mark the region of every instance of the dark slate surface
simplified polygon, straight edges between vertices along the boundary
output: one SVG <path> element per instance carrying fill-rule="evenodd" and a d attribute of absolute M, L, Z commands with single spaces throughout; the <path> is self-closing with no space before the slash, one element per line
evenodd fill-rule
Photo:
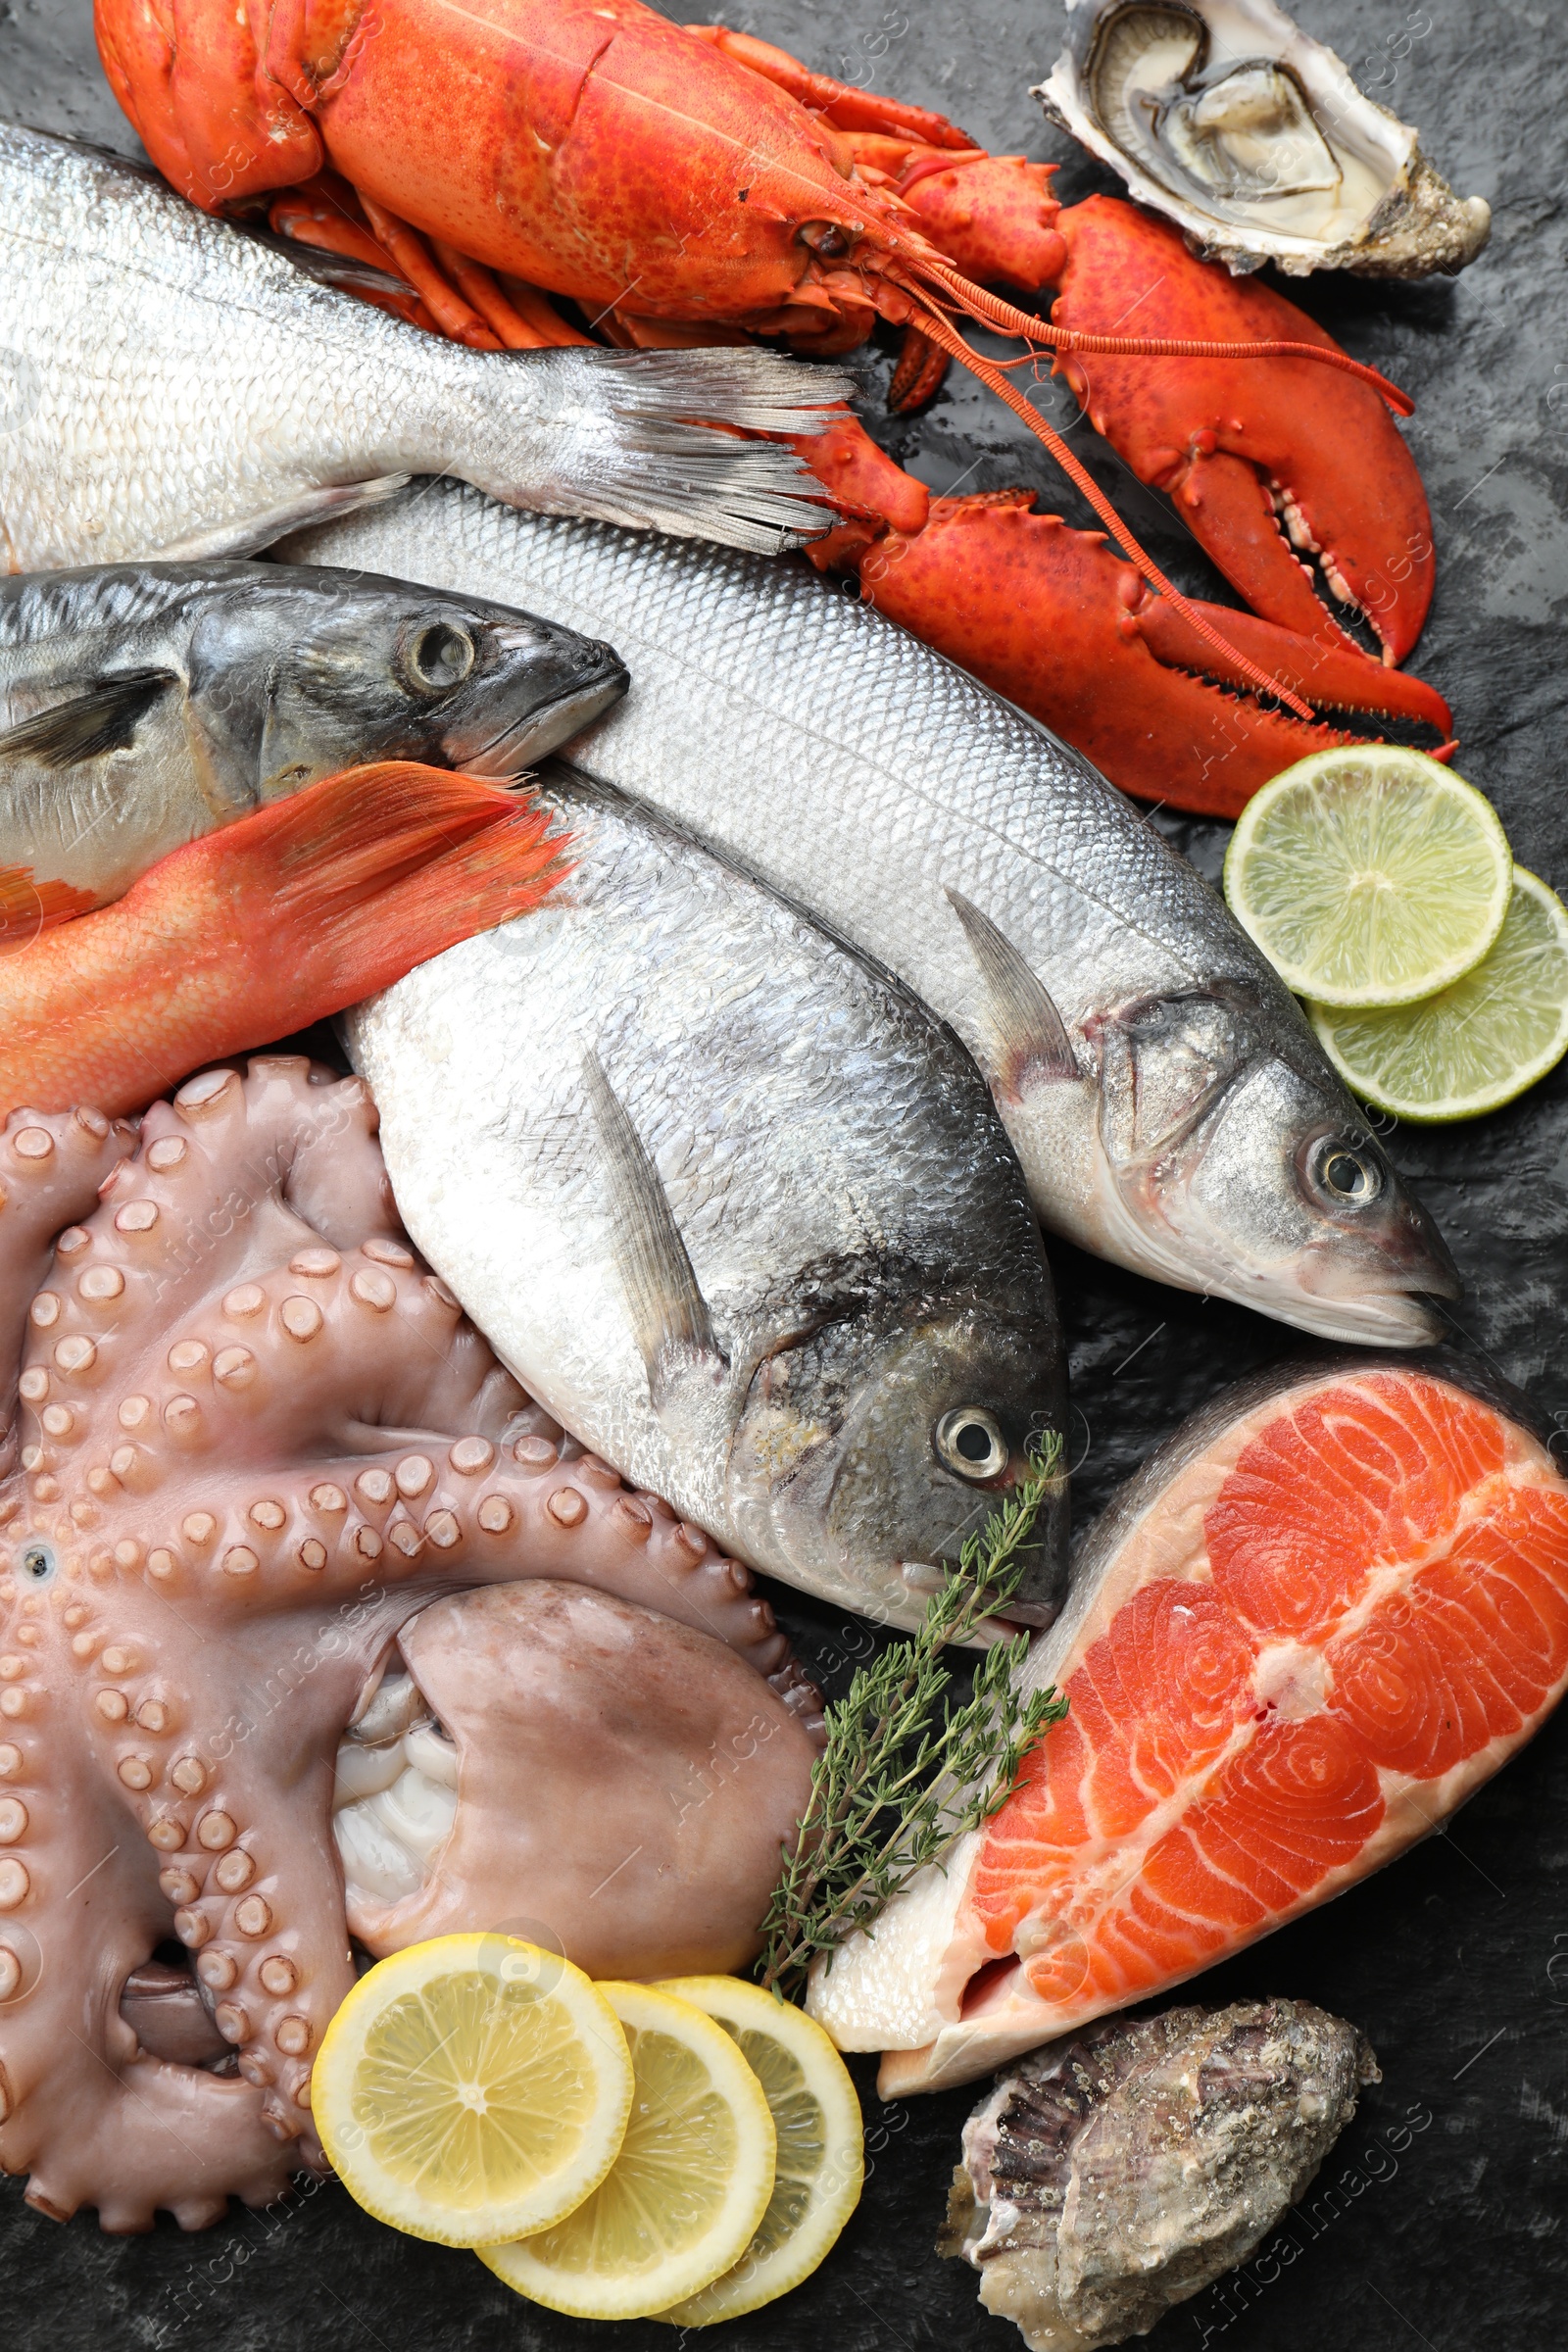
<path fill-rule="evenodd" d="M 1385 2072 L 1283 2243 L 1160 2325 L 1155 2346 L 1224 2344 L 1224 2352 L 1317 2352 L 1326 2340 L 1368 2352 L 1510 2352 L 1561 2339 L 1568 2297 L 1568 1727 L 1559 1721 L 1440 1837 L 1371 1883 L 1200 1982 L 1205 1997 L 1277 1992 L 1320 2000 L 1368 2032 Z M 1292 291 L 1349 347 L 1419 396 L 1409 434 L 1431 495 L 1441 570 L 1436 607 L 1414 663 L 1454 705 L 1464 772 L 1495 800 L 1522 862 L 1568 886 L 1562 618 L 1568 600 L 1568 332 L 1563 329 L 1565 103 L 1560 16 L 1545 0 L 1302 1 L 1302 20 L 1422 132 L 1441 171 L 1494 205 L 1493 246 L 1458 281 L 1402 287 L 1314 283 Z M 170 2345 L 220 2352 L 317 2346 L 571 2352 L 595 2332 L 517 2302 L 469 2258 L 393 2236 L 330 2187 L 189 2240 L 169 2226 L 127 2243 L 104 2239 L 88 2216 L 61 2229 L 26 2212 L 17 2183 L 3 2190 L 3 2330 L 12 2352 Z M 1391 1148 L 1440 1216 L 1467 1281 L 1462 1331 L 1564 1424 L 1568 1068 L 1509 1111 L 1465 1129 L 1394 1133 Z M 969 2091 L 884 2108 L 859 2061 L 869 2146 L 867 2194 L 838 2249 L 808 2288 L 710 2336 L 715 2352 L 785 2352 L 811 2340 L 858 2352 L 1017 2344 L 976 2302 L 974 2275 L 930 2252 Z M 1054 61 L 1060 20 L 1055 0 L 829 5 L 827 0 L 764 0 L 755 14 L 710 11 L 792 47 L 817 69 L 944 109 L 994 149 L 1060 162 L 1064 200 L 1115 184 L 1041 120 L 1024 91 Z M 1062 1251 L 1058 1269 L 1071 1340 L 1080 1509 L 1093 1508 L 1158 1437 L 1235 1372 L 1280 1351 L 1281 1333 L 1240 1311 L 1167 1293 Z M 88 0 L 7 0 L 0 7 L 0 113 L 129 146 L 91 52 Z M 1089 519 L 1054 485 L 1048 461 L 1000 408 L 962 381 L 923 420 L 884 436 L 935 487 L 1032 482 L 1074 523 Z M 1191 592 L 1226 593 L 1163 509 L 1102 452 L 1095 464 L 1155 554 Z M 830 1683 L 847 1671 L 858 1635 L 826 1612 L 792 1602 L 784 1611 Z M 1196 821 L 1167 826 L 1210 876 L 1218 871 L 1225 829 Z M 596 2331 L 612 2352 L 658 2352 L 670 2331 L 645 2324 Z"/>

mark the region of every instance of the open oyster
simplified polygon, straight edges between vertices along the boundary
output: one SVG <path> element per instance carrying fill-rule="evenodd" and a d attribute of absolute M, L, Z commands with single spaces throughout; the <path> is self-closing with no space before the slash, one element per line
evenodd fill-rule
<path fill-rule="evenodd" d="M 1481 252 L 1490 231 L 1490 209 L 1482 197 L 1457 198 L 1421 153 L 1416 131 L 1360 92 L 1335 52 L 1305 35 L 1272 0 L 1067 0 L 1068 44 L 1046 82 L 1034 90 L 1049 117 L 1123 176 L 1133 196 L 1175 219 L 1194 247 L 1241 274 L 1270 261 L 1292 275 L 1329 268 L 1374 276 L 1412 277 L 1460 268 Z"/>

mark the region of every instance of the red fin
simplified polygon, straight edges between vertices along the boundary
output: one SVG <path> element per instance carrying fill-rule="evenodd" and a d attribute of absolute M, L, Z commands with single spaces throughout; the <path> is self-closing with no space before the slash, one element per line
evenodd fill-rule
<path fill-rule="evenodd" d="M 564 873 L 561 839 L 548 838 L 549 815 L 530 795 L 404 761 L 343 772 L 170 854 L 115 904 L 0 958 L 0 1105 L 97 1102 L 114 1115 L 141 1107 L 195 1069 L 318 1020 L 394 983 L 416 964 L 538 904 Z"/>
<path fill-rule="evenodd" d="M 0 953 L 8 953 L 26 944 L 43 932 L 92 910 L 98 903 L 95 897 L 59 880 L 35 881 L 30 866 L 0 866 Z"/>

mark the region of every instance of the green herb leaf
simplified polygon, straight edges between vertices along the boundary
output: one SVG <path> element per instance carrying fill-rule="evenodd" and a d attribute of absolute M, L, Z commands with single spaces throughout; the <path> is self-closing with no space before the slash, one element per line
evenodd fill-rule
<path fill-rule="evenodd" d="M 971 1696 L 956 1707 L 945 1697 L 952 1677 L 938 1661 L 944 1647 L 967 1640 L 981 1621 L 1004 1609 L 1023 1578 L 1036 1523 L 1061 1461 L 1060 1435 L 1052 1431 L 1029 1458 L 1028 1472 L 983 1528 L 963 1544 L 958 1569 L 930 1600 L 912 1640 L 892 1645 L 856 1676 L 846 1696 L 827 1711 L 826 1738 L 794 1847 L 788 1848 L 763 1927 L 762 1984 L 782 1994 L 800 1984 L 817 1952 L 830 1952 L 856 1930 L 865 1928 L 918 1870 L 943 1861 L 957 1839 L 997 1812 L 1012 1793 L 1028 1750 L 1068 1709 L 1054 1688 L 1025 1694 L 1017 1686 L 1030 1640 L 1025 1634 L 992 1646 L 977 1665 Z"/>

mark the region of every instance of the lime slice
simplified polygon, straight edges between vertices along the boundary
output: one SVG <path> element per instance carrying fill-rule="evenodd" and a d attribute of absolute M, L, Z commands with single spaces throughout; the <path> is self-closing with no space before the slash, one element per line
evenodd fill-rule
<path fill-rule="evenodd" d="M 1568 1050 L 1568 909 L 1537 876 L 1516 866 L 1512 896 L 1500 936 L 1483 961 L 1453 985 L 1415 1005 L 1379 1010 L 1337 1009 L 1310 1003 L 1307 1009 L 1325 1050 L 1350 1088 L 1367 1102 L 1416 1124 L 1472 1118 L 1506 1104 L 1549 1071 Z"/>
<path fill-rule="evenodd" d="M 1511 888 L 1512 864 L 1506 834 L 1485 796 L 1427 756 L 1391 745 L 1358 744 L 1312 755 L 1262 786 L 1244 809 L 1226 855 L 1223 890 L 1234 914 L 1294 992 L 1325 1004 L 1389 1006 L 1416 1002 L 1456 981 L 1485 956 L 1501 930 Z"/>
<path fill-rule="evenodd" d="M 611 1983 L 598 1987 L 614 2009 L 629 2044 L 636 2081 L 632 2109 L 618 2156 L 597 2191 L 554 2228 L 510 2244 L 481 2246 L 480 2257 L 509 2286 L 550 2308 L 583 2318 L 616 2320 L 650 2316 L 694 2293 L 732 2266 L 751 2241 L 768 2204 L 774 2181 L 775 2133 L 767 2100 L 733 2039 L 697 2007 L 645 1984 Z"/>
<path fill-rule="evenodd" d="M 375 1965 L 354 1987 L 328 2027 L 312 2078 L 313 2116 L 330 2161 L 356 2200 L 375 2217 L 415 2235 L 467 2248 L 555 2222 L 590 2195 L 616 2160 L 631 2104 L 634 2073 L 615 2011 L 582 1972 L 550 1952 L 500 1935 L 469 1934 L 424 1941 Z"/>
<path fill-rule="evenodd" d="M 660 1987 L 701 2007 L 732 2035 L 766 2094 L 777 2135 L 775 2185 L 762 2219 L 739 2262 L 697 2294 L 655 2316 L 681 2327 L 705 2327 L 757 2309 L 800 2284 L 823 2260 L 858 2202 L 863 2179 L 863 2130 L 858 2098 L 843 2060 L 822 2028 L 799 2010 L 751 1984 L 727 1976 L 675 1980 Z"/>

